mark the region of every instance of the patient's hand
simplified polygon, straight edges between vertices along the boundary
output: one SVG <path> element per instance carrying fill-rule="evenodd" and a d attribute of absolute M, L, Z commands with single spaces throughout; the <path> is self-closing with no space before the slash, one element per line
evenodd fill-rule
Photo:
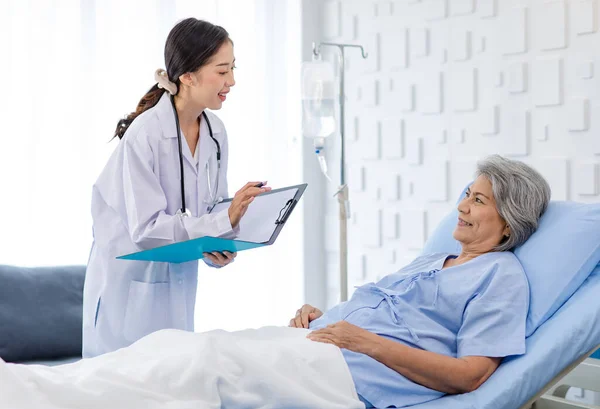
<path fill-rule="evenodd" d="M 314 320 L 322 316 L 323 312 L 318 309 L 317 308 L 307 304 L 304 304 L 301 308 L 297 310 L 295 317 L 290 320 L 289 326 L 297 328 L 309 328 L 309 323 Z"/>
<path fill-rule="evenodd" d="M 334 324 L 331 324 L 324 328 L 313 331 L 307 335 L 307 338 L 317 342 L 330 343 L 342 348 L 361 353 L 368 353 L 369 348 L 374 345 L 377 341 L 378 336 L 364 329 L 344 321 L 340 321 Z"/>

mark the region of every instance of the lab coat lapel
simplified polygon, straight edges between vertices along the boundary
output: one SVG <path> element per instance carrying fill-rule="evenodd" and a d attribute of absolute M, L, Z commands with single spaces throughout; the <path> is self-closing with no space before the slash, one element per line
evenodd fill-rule
<path fill-rule="evenodd" d="M 211 138 L 207 124 L 205 118 L 201 116 L 200 128 L 199 133 L 199 147 L 198 168 L 199 174 L 206 173 L 206 165 L 209 161 L 210 157 L 214 154 L 215 149 L 213 145 L 215 145 Z"/>
<path fill-rule="evenodd" d="M 182 147 L 183 155 L 188 166 L 193 170 L 194 174 L 198 175 L 198 170 L 194 159 L 188 143 L 184 136 L 182 130 Z"/>
<path fill-rule="evenodd" d="M 174 142 L 177 150 L 175 152 L 178 150 L 177 141 L 177 137 L 175 117 L 169 95 L 165 93 L 156 105 L 156 111 L 159 118 L 159 122 L 161 126 L 161 130 L 164 138 L 174 139 Z M 192 170 L 196 176 L 198 172 L 191 152 L 182 130 L 180 129 L 181 134 L 182 150 L 184 161 Z"/>

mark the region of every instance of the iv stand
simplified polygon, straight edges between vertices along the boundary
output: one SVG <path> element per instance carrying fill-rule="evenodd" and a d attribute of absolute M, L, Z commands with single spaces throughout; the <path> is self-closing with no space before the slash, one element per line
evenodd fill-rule
<path fill-rule="evenodd" d="M 345 74 L 344 65 L 344 54 L 345 48 L 359 48 L 362 54 L 362 58 L 366 59 L 368 55 L 361 45 L 325 42 L 321 42 L 317 44 L 313 42 L 312 45 L 314 55 L 318 57 L 321 52 L 321 46 L 332 46 L 338 48 L 341 56 L 340 63 L 340 93 L 339 97 L 340 109 L 340 125 L 341 147 L 340 174 L 340 187 L 334 196 L 338 197 L 339 208 L 340 234 L 340 302 L 346 301 L 348 296 L 348 260 L 347 221 L 350 216 L 349 205 L 349 194 L 345 176 L 345 141 L 344 137 L 345 121 L 345 111 L 344 106 L 345 102 L 344 79 Z"/>

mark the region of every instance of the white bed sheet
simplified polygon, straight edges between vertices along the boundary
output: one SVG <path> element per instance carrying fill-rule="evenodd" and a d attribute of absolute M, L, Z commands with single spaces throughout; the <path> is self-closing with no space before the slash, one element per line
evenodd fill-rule
<path fill-rule="evenodd" d="M 330 408 L 357 409 L 365 407 L 358 399 L 350 373 L 339 348 L 332 345 L 314 342 L 305 338 L 309 330 L 281 327 L 266 327 L 260 329 L 235 332 L 215 331 L 199 334 L 173 330 L 163 330 L 146 337 L 131 346 L 103 356 L 54 367 L 39 365 L 7 364 L 0 360 L 0 408 L 25 409 L 87 408 L 91 409 L 122 408 L 132 409 L 243 408 L 307 408 Z"/>

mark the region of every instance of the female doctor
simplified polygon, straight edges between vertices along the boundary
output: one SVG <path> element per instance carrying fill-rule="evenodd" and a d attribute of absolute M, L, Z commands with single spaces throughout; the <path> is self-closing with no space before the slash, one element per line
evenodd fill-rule
<path fill-rule="evenodd" d="M 155 75 L 156 84 L 141 98 L 136 110 L 118 123 L 115 134 L 121 140 L 93 187 L 92 208 L 94 241 L 88 263 L 84 288 L 83 329 L 83 357 L 92 357 L 124 347 L 158 329 L 173 328 L 193 331 L 198 267 L 197 261 L 178 264 L 117 260 L 117 256 L 204 236 L 234 237 L 241 218 L 255 196 L 271 189 L 256 187 L 260 182 L 249 182 L 236 193 L 229 209 L 215 214 L 208 214 L 213 206 L 228 195 L 227 179 L 228 143 L 224 126 L 217 116 L 205 109 L 219 110 L 234 83 L 234 61 L 233 44 L 224 28 L 191 18 L 179 22 L 168 35 L 164 54 L 167 71 L 158 70 Z M 232 261 L 236 254 L 226 253 L 204 254 L 207 264 L 220 267 Z"/>

